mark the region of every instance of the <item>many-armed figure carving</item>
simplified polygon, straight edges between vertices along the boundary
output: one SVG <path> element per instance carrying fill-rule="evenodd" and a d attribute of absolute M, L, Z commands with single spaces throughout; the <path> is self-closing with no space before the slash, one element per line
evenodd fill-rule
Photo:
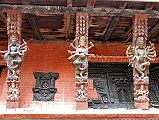
<path fill-rule="evenodd" d="M 75 99 L 79 101 L 85 101 L 87 98 L 87 91 L 85 87 L 83 86 L 85 85 L 81 85 L 76 91 L 76 98 Z"/>
<path fill-rule="evenodd" d="M 147 68 L 150 64 L 151 63 L 147 60 L 154 60 L 156 56 L 156 52 L 154 46 L 154 44 L 150 43 L 150 46 L 145 47 L 144 42 L 144 38 L 142 37 L 138 37 L 137 39 L 136 46 L 129 45 L 129 48 L 128 46 L 126 54 L 129 59 L 129 63 L 133 65 L 131 66 L 134 67 L 136 72 L 134 73 L 136 73 L 134 77 L 134 79 L 138 81 L 139 80 L 144 80 L 145 82 L 149 82 L 147 81 L 148 77 L 147 79 L 147 74 L 145 73 Z"/>
<path fill-rule="evenodd" d="M 90 46 L 88 48 L 87 46 L 85 36 L 81 36 L 80 38 L 78 47 L 75 47 L 72 42 L 71 45 L 76 51 L 72 51 L 68 50 L 68 54 L 69 53 L 72 55 L 67 59 L 72 59 L 73 61 L 74 66 L 75 64 L 76 74 L 76 79 L 81 80 L 79 81 L 83 81 L 87 79 L 88 77 L 88 71 L 87 73 L 88 67 L 88 56 L 93 56 L 93 54 L 89 54 L 88 52 L 90 48 L 91 49 L 94 46 L 92 42 L 90 42 Z"/>
<path fill-rule="evenodd" d="M 135 90 L 134 97 L 135 95 L 134 101 L 139 101 L 142 102 L 140 101 L 145 102 L 149 101 L 148 94 L 149 93 L 147 89 L 144 88 L 144 85 L 141 85 L 139 89 Z"/>
<path fill-rule="evenodd" d="M 4 60 L 6 61 L 8 69 L 9 69 L 8 75 L 7 79 L 10 80 L 17 80 L 19 77 L 20 72 L 19 67 L 20 63 L 21 65 L 22 59 L 24 56 L 27 50 L 27 44 L 23 39 L 23 44 L 19 45 L 18 42 L 17 44 L 18 38 L 16 34 L 12 34 L 10 37 L 10 44 L 8 46 L 8 50 L 6 51 L 0 51 L 0 53 L 3 53 L 4 55 Z"/>
<path fill-rule="evenodd" d="M 20 95 L 19 88 L 16 84 L 15 82 L 11 82 L 11 86 L 10 84 L 8 91 L 7 101 L 14 102 L 19 101 Z"/>

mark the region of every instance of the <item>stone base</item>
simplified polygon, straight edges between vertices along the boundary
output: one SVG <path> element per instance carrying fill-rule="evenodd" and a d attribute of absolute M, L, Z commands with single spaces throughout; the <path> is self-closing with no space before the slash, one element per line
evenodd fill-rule
<path fill-rule="evenodd" d="M 76 110 L 87 110 L 88 108 L 88 102 L 87 101 L 83 101 L 79 102 L 77 100 L 76 105 Z"/>
<path fill-rule="evenodd" d="M 149 109 L 149 102 L 145 102 L 141 103 L 137 102 L 134 102 L 134 105 L 136 109 L 140 109 L 147 110 Z"/>
<path fill-rule="evenodd" d="M 20 103 L 18 102 L 7 102 L 6 104 L 6 108 L 19 108 L 20 107 Z"/>

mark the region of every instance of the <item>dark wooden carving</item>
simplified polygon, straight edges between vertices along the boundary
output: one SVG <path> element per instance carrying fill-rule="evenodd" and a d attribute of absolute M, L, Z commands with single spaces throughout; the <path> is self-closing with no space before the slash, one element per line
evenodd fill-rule
<path fill-rule="evenodd" d="M 36 80 L 36 83 L 34 88 L 33 89 L 33 100 L 40 101 L 50 101 L 54 100 L 54 97 L 57 90 L 55 87 L 55 80 L 58 78 L 59 74 L 59 73 L 50 72 L 48 73 L 38 72 L 34 72 L 34 76 Z"/>
<path fill-rule="evenodd" d="M 133 91 L 133 76 L 132 71 L 133 69 L 128 66 L 128 63 L 89 63 L 89 67 L 88 71 L 89 75 L 88 77 L 93 81 L 94 86 L 96 89 L 98 97 L 98 99 L 90 99 L 89 102 L 89 107 L 97 109 L 118 108 L 126 108 L 131 109 L 129 108 L 134 108 Z M 159 65 L 157 64 L 152 64 L 150 67 L 150 81 L 149 93 L 150 103 L 151 107 L 158 107 L 159 101 Z"/>

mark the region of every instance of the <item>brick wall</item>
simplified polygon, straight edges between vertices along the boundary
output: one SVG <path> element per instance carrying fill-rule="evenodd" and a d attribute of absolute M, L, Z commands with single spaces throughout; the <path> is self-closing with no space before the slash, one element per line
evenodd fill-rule
<path fill-rule="evenodd" d="M 24 107 L 29 105 L 32 100 L 32 96 L 33 96 L 32 92 L 32 88 L 33 88 L 35 84 L 35 80 L 33 74 L 33 72 L 37 71 L 48 72 L 57 72 L 59 73 L 59 77 L 56 82 L 55 87 L 57 88 L 57 92 L 55 95 L 55 102 L 74 102 L 74 97 L 75 99 L 74 92 L 74 70 L 71 63 L 69 62 L 67 58 L 68 58 L 67 50 L 68 50 L 69 43 L 63 42 L 50 42 L 52 41 L 44 42 L 39 42 L 35 41 L 33 42 L 29 42 L 28 44 L 30 51 L 28 51 L 21 68 L 22 73 L 21 76 L 21 106 L 23 106 Z"/>
<path fill-rule="evenodd" d="M 90 50 L 90 52 L 95 54 L 95 57 L 89 57 L 89 61 L 94 62 L 128 62 L 128 58 L 126 56 L 126 51 L 129 44 L 123 44 L 113 43 L 115 44 L 111 43 L 113 44 L 95 44 L 95 47 Z M 151 62 L 158 63 L 159 61 L 159 45 L 155 45 L 157 55 L 157 59 L 156 57 L 155 61 L 151 61 Z"/>
<path fill-rule="evenodd" d="M 126 56 L 126 50 L 128 46 L 129 44 L 130 46 L 130 43 L 128 44 L 111 43 L 104 43 L 106 44 L 100 43 L 99 43 L 95 44 L 95 45 L 91 50 L 90 48 L 90 52 L 101 56 L 103 55 L 104 56 Z M 155 46 L 157 54 L 157 57 L 159 57 L 159 46 L 157 43 Z"/>
<path fill-rule="evenodd" d="M 65 102 L 63 103 L 71 102 L 75 102 L 75 95 L 74 93 L 75 89 L 74 70 L 72 65 L 68 59 L 67 59 L 69 55 L 68 55 L 67 51 L 69 48 L 70 42 L 58 41 L 28 41 L 28 45 L 30 50 L 25 57 L 21 67 L 20 90 L 21 88 L 21 107 L 27 107 L 31 104 L 33 95 L 32 88 L 34 87 L 35 83 L 33 72 L 39 71 L 44 72 L 57 72 L 59 73 L 59 77 L 56 82 L 57 93 L 55 95 L 55 102 Z M 120 44 L 95 44 L 95 47 L 90 50 L 90 53 L 93 53 L 99 55 L 99 57 L 89 58 L 90 61 L 103 62 L 124 62 L 128 61 L 125 54 L 126 49 L 128 45 Z M 0 100 L 5 99 L 6 95 L 6 87 L 5 80 L 7 73 L 7 69 L 2 70 L 2 75 L 0 79 L 0 89 L 2 89 L 2 92 L 0 92 Z M 95 98 L 97 97 L 95 89 L 92 86 L 92 81 L 90 81 L 88 85 L 88 97 L 91 98 Z M 0 45 L 0 49 L 2 50 L 6 50 L 7 48 L 7 42 L 0 42 L 0 44 L 4 45 Z M 159 46 L 156 46 L 157 53 L 159 53 Z"/>
<path fill-rule="evenodd" d="M 7 85 L 5 81 L 6 81 L 7 71 L 8 71 L 7 68 L 3 68 L 2 71 L 0 79 L 0 100 L 1 102 L 5 102 L 6 101 L 6 97 L 7 93 L 6 95 L 7 91 Z"/>

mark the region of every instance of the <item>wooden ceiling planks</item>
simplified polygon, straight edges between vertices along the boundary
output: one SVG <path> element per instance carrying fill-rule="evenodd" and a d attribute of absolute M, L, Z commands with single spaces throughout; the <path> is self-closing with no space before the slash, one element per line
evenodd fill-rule
<path fill-rule="evenodd" d="M 110 14 L 109 14 L 105 12 L 106 8 L 111 11 L 115 8 L 119 8 L 119 6 L 124 2 L 122 1 L 116 1 L 94 0 L 82 0 L 84 1 L 75 0 L 30 0 L 30 5 L 39 5 L 41 8 L 49 6 L 55 7 L 58 8 L 54 11 L 55 13 L 58 9 L 57 13 L 48 14 L 44 14 L 39 12 L 31 11 L 31 13 L 35 13 L 34 20 L 36 20 L 36 23 L 38 26 L 39 31 L 44 39 L 49 39 L 56 38 L 56 40 L 63 38 L 64 38 L 65 41 L 68 37 L 70 40 L 74 39 L 75 33 L 75 16 L 74 12 L 81 11 L 87 11 L 92 14 L 90 16 L 89 39 L 94 40 L 101 42 L 101 39 L 106 32 L 105 28 L 106 29 L 109 25 L 111 29 L 105 36 L 106 38 L 105 40 L 109 42 L 120 42 L 126 39 L 126 38 L 131 39 L 127 37 L 131 34 L 131 20 L 132 14 L 128 14 L 124 15 L 123 13 L 117 15 L 116 13 Z M 151 10 L 157 10 L 158 13 L 159 11 L 159 3 L 155 3 L 153 4 L 146 2 L 136 2 L 130 1 L 132 2 L 127 2 L 127 3 L 124 10 L 126 12 L 127 9 L 131 9 L 131 12 L 134 12 L 136 10 L 140 11 L 145 9 L 147 10 L 143 12 L 151 13 Z M 149 31 L 151 35 L 151 39 L 156 40 L 159 36 L 157 32 L 159 28 L 157 22 L 159 18 L 155 18 L 155 13 L 148 17 L 152 17 L 154 18 L 149 18 L 148 24 L 151 31 Z M 31 33 L 32 29 L 30 25 L 29 21 L 26 16 L 29 14 L 27 13 L 23 13 L 23 27 L 22 32 L 24 32 L 25 37 L 31 37 L 35 35 L 35 33 Z M 3 3 L 11 5 L 23 5 L 22 0 L 1 0 L 0 2 L 0 6 L 4 4 Z M 1 29 L 3 30 L 0 30 L 0 34 L 4 34 L 3 37 L 4 39 L 6 30 Z M 70 16 L 65 16 L 66 11 L 62 11 L 65 10 L 72 11 L 70 12 Z M 116 20 L 114 20 L 118 17 L 113 17 L 113 20 L 111 16 L 112 16 L 116 15 L 121 17 Z M 23 6 L 23 9 L 25 9 L 25 6 Z M 2 26 L 3 29 L 6 26 Z M 116 10 L 122 10 L 120 9 L 122 8 L 118 9 Z M 2 39 L 1 35 L 0 39 Z M 65 9 L 60 9 L 63 8 Z M 39 10 L 41 9 L 36 9 Z"/>

